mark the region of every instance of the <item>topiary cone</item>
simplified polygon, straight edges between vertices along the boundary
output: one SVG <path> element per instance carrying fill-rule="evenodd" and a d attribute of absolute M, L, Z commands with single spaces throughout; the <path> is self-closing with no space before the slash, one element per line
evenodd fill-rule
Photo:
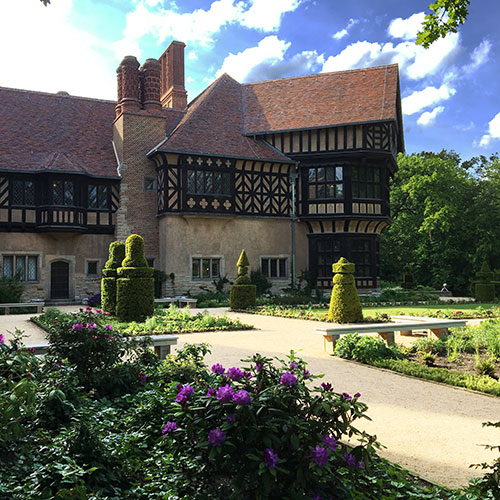
<path fill-rule="evenodd" d="M 230 309 L 237 310 L 246 309 L 249 307 L 255 307 L 256 303 L 256 286 L 251 284 L 251 280 L 248 276 L 248 270 L 250 263 L 244 249 L 243 249 L 237 262 L 238 270 L 238 276 L 236 280 L 236 284 L 230 287 Z"/>
<path fill-rule="evenodd" d="M 338 323 L 354 323 L 361 322 L 363 318 L 361 306 L 355 285 L 354 273 L 355 269 L 355 265 L 343 257 L 337 262 L 332 265 L 333 279 L 333 285 L 329 311 L 327 320 Z"/>

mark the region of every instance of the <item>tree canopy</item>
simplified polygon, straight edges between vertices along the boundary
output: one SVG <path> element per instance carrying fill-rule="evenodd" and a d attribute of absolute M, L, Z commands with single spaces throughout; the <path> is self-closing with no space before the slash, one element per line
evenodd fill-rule
<path fill-rule="evenodd" d="M 406 265 L 412 265 L 416 283 L 440 289 L 443 283 L 447 283 L 449 289 L 457 293 L 469 293 L 469 285 L 485 259 L 494 270 L 500 268 L 500 162 L 496 154 L 488 158 L 483 156 L 462 162 L 458 154 L 452 151 L 443 151 L 439 153 L 424 152 L 407 156 L 401 154 L 398 159 L 399 169 L 392 180 L 391 199 L 392 225 L 383 232 L 381 238 L 381 278 L 400 283 Z"/>
<path fill-rule="evenodd" d="M 465 22 L 468 14 L 468 7 L 470 4 L 470 0 L 437 0 L 429 5 L 431 13 L 426 16 L 422 26 L 422 31 L 418 33 L 416 42 L 427 48 L 440 37 L 444 37 L 451 32 L 457 32 L 459 26 Z"/>

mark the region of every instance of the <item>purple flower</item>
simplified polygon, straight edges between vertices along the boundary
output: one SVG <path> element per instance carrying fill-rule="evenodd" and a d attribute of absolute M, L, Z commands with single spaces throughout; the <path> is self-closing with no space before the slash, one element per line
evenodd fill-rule
<path fill-rule="evenodd" d="M 105 327 L 105 329 L 110 330 L 114 329 L 112 328 L 114 327 L 110 324 L 106 324 Z"/>
<path fill-rule="evenodd" d="M 209 388 L 207 392 L 206 397 L 212 397 L 216 392 L 214 388 Z"/>
<path fill-rule="evenodd" d="M 5 336 L 2 334 L 0 334 L 0 343 L 5 343 Z"/>
<path fill-rule="evenodd" d="M 231 401 L 233 397 L 233 391 L 232 387 L 226 384 L 225 386 L 222 386 L 217 389 L 216 396 L 217 400 L 221 403 L 226 403 Z"/>
<path fill-rule="evenodd" d="M 95 329 L 97 328 L 97 324 L 95 323 L 87 323 L 86 325 L 86 329 L 89 330 Z"/>
<path fill-rule="evenodd" d="M 327 383 L 323 382 L 321 385 L 321 386 L 324 390 L 324 391 L 328 392 L 332 391 L 333 387 L 332 387 L 331 383 Z"/>
<path fill-rule="evenodd" d="M 235 415 L 234 413 L 230 413 L 226 418 L 227 423 L 231 424 L 232 423 L 235 421 Z"/>
<path fill-rule="evenodd" d="M 225 370 L 223 366 L 219 363 L 212 365 L 212 372 L 218 375 L 220 375 L 224 374 Z"/>
<path fill-rule="evenodd" d="M 245 371 L 244 373 L 244 377 L 247 379 L 251 379 L 252 377 L 252 373 L 248 371 Z"/>
<path fill-rule="evenodd" d="M 323 466 L 327 464 L 328 462 L 328 452 L 325 448 L 318 445 L 311 452 L 311 461 L 315 463 L 315 464 L 319 466 Z"/>
<path fill-rule="evenodd" d="M 187 401 L 192 394 L 194 394 L 194 390 L 189 384 L 185 384 L 187 385 L 182 386 L 176 397 L 175 401 L 180 403 L 183 404 Z"/>
<path fill-rule="evenodd" d="M 226 437 L 225 433 L 219 428 L 217 428 L 210 431 L 208 437 L 208 441 L 214 446 L 219 446 L 225 441 Z"/>
<path fill-rule="evenodd" d="M 83 330 L 83 324 L 81 323 L 77 323 L 72 325 L 72 329 L 75 330 L 79 331 Z"/>
<path fill-rule="evenodd" d="M 251 403 L 251 397 L 249 393 L 245 390 L 241 389 L 234 394 L 232 400 L 236 405 L 247 405 Z"/>
<path fill-rule="evenodd" d="M 288 386 L 292 386 L 297 385 L 297 377 L 288 371 L 281 376 L 281 385 Z"/>
<path fill-rule="evenodd" d="M 139 377 L 141 381 L 142 382 L 146 382 L 147 378 L 147 375 L 146 375 L 142 373 L 141 374 L 140 372 Z"/>
<path fill-rule="evenodd" d="M 257 361 L 255 365 L 255 369 L 258 373 L 259 372 L 263 369 L 263 363 L 261 361 Z"/>
<path fill-rule="evenodd" d="M 361 395 L 358 391 L 354 396 L 355 398 L 359 398 Z"/>
<path fill-rule="evenodd" d="M 178 424 L 177 426 L 176 422 L 172 422 L 168 421 L 162 430 L 162 434 L 164 435 L 170 433 L 170 432 L 175 430 L 178 429 Z"/>
<path fill-rule="evenodd" d="M 363 461 L 358 461 L 357 463 L 357 467 L 361 469 L 365 468 L 364 467 L 364 465 Z"/>
<path fill-rule="evenodd" d="M 236 367 L 233 367 L 228 369 L 227 374 L 231 379 L 237 381 L 243 378 L 244 376 L 244 374 L 241 369 L 240 369 Z"/>
<path fill-rule="evenodd" d="M 275 453 L 273 449 L 269 448 L 266 448 L 263 453 L 264 459 L 264 463 L 266 467 L 275 468 L 278 462 L 278 457 L 277 453 Z"/>
<path fill-rule="evenodd" d="M 345 462 L 347 466 L 352 467 L 356 466 L 356 460 L 354 456 L 351 453 L 345 452 L 343 455 Z"/>
<path fill-rule="evenodd" d="M 310 374 L 309 370 L 305 370 L 304 373 L 304 379 L 309 379 L 311 374 Z"/>
<path fill-rule="evenodd" d="M 344 392 L 345 393 L 342 393 L 343 398 L 347 400 L 352 399 L 352 398 L 349 394 Z"/>
<path fill-rule="evenodd" d="M 312 496 L 312 500 L 323 500 L 323 498 L 318 494 L 316 494 Z"/>
<path fill-rule="evenodd" d="M 290 369 L 296 369 L 298 366 L 296 362 L 292 361 L 290 364 Z"/>
<path fill-rule="evenodd" d="M 332 451 L 335 451 L 338 445 L 336 439 L 332 436 L 327 434 L 323 436 L 322 440 L 322 444 Z"/>

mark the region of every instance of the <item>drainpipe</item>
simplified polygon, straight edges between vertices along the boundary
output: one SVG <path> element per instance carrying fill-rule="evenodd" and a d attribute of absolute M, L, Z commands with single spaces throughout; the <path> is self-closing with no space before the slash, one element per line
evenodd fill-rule
<path fill-rule="evenodd" d="M 289 178 L 291 186 L 292 194 L 292 204 L 291 227 L 291 284 L 292 290 L 296 290 L 296 265 L 295 260 L 296 255 L 295 242 L 295 232 L 296 210 L 296 195 L 295 191 L 296 185 L 296 181 L 298 177 L 298 173 L 295 171 L 291 172 Z"/>

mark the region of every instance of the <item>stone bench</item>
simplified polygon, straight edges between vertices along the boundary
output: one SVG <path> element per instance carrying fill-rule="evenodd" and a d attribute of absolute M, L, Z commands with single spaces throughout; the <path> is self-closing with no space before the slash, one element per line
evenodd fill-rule
<path fill-rule="evenodd" d="M 176 304 L 180 307 L 193 307 L 196 305 L 197 299 L 184 297 L 180 296 L 182 297 L 172 297 L 160 298 L 154 299 L 156 305 L 157 304 L 166 304 L 164 303 Z"/>
<path fill-rule="evenodd" d="M 150 338 L 152 341 L 152 345 L 154 349 L 155 354 L 161 359 L 165 359 L 168 354 L 170 354 L 172 345 L 176 345 L 178 337 L 173 335 L 166 334 L 164 335 L 138 336 L 133 338 L 139 339 Z M 26 344 L 27 349 L 33 349 L 35 355 L 42 355 L 46 354 L 49 346 L 49 342 L 42 342 L 34 344 Z"/>
<path fill-rule="evenodd" d="M 462 327 L 466 326 L 466 320 L 456 320 L 428 318 L 407 316 L 393 316 L 391 322 L 385 323 L 357 324 L 338 325 L 330 327 L 326 326 L 317 327 L 316 332 L 321 333 L 324 338 L 324 352 L 333 353 L 336 341 L 342 336 L 353 333 L 357 333 L 361 335 L 372 334 L 377 334 L 389 345 L 394 344 L 395 332 L 399 332 L 400 335 L 411 335 L 417 331 L 425 331 L 427 335 L 432 338 L 440 338 L 448 334 L 448 328 Z"/>
<path fill-rule="evenodd" d="M 27 302 L 23 303 L 0 303 L 0 309 L 4 309 L 4 314 L 10 314 L 10 309 L 24 307 L 36 307 L 37 311 L 37 313 L 39 313 L 43 312 L 43 308 L 46 304 L 43 302 Z"/>

